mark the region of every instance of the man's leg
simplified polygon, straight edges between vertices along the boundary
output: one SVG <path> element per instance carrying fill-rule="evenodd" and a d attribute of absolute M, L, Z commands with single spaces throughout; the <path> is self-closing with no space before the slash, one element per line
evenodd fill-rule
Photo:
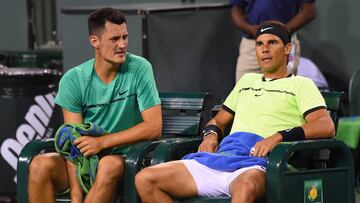
<path fill-rule="evenodd" d="M 68 180 L 70 186 L 70 190 L 71 202 L 74 203 L 82 203 L 83 201 L 83 190 L 80 185 L 78 179 L 76 175 L 76 167 L 71 161 L 67 160 L 66 163 L 67 164 Z"/>
<path fill-rule="evenodd" d="M 136 187 L 139 194 L 143 203 L 155 203 L 159 202 L 164 203 L 169 202 L 173 202 L 171 197 L 175 197 L 179 198 L 196 196 L 198 193 L 196 184 L 194 180 L 184 164 L 180 161 L 174 161 L 161 164 L 146 168 L 141 171 L 136 175 L 135 180 Z"/>
<path fill-rule="evenodd" d="M 237 60 L 235 77 L 236 81 L 237 82 L 244 74 L 253 72 L 254 73 L 260 73 L 262 72 L 258 64 L 256 55 L 255 44 L 255 40 L 251 39 L 248 39 L 244 37 L 241 40 L 239 47 L 239 55 Z"/>
<path fill-rule="evenodd" d="M 69 187 L 67 175 L 66 164 L 64 159 L 56 153 L 47 153 L 36 156 L 30 164 L 29 175 L 29 182 L 28 186 L 29 196 L 30 202 L 43 203 L 48 203 L 55 202 L 55 192 L 59 192 L 64 191 Z"/>
<path fill-rule="evenodd" d="M 251 203 L 255 201 L 255 200 L 263 195 L 265 191 L 265 172 L 262 171 L 257 169 L 250 169 L 240 174 L 230 185 L 230 193 L 232 197 L 232 198 L 231 202 L 242 203 Z"/>
<path fill-rule="evenodd" d="M 293 57 L 293 63 L 290 63 L 290 60 L 289 62 L 287 66 L 288 66 L 288 73 L 297 74 L 297 69 L 298 67 L 301 54 L 301 44 L 297 33 L 294 33 L 291 38 L 292 50 L 290 55 Z M 291 66 L 292 64 L 292 68 Z"/>
<path fill-rule="evenodd" d="M 122 177 L 124 168 L 124 158 L 120 156 L 116 155 L 108 155 L 101 158 L 99 162 L 98 168 L 95 181 L 93 186 L 92 186 L 85 199 L 85 202 L 88 203 L 92 202 L 96 203 L 100 202 L 104 203 L 113 201 L 116 193 L 116 188 L 119 178 Z"/>

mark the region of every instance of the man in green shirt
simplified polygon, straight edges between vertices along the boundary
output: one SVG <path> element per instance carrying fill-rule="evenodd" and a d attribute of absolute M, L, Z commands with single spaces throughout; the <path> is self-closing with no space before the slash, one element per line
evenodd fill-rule
<path fill-rule="evenodd" d="M 203 132 L 204 139 L 200 145 L 197 153 L 186 155 L 182 160 L 170 162 L 146 168 L 138 173 L 135 181 L 137 190 L 143 202 L 173 202 L 172 198 L 183 198 L 195 196 L 205 196 L 214 197 L 225 196 L 232 197 L 232 202 L 243 203 L 253 202 L 264 194 L 265 186 L 266 156 L 279 142 L 332 137 L 335 133 L 334 125 L 327 111 L 325 102 L 316 86 L 310 79 L 299 76 L 289 75 L 287 71 L 288 56 L 291 50 L 290 34 L 283 24 L 276 22 L 265 22 L 256 32 L 256 53 L 258 62 L 264 74 L 251 73 L 246 74 L 241 78 L 225 101 L 219 113 L 208 123 Z M 218 139 L 222 137 L 225 126 L 233 120 L 230 136 L 226 136 L 219 145 Z"/>
<path fill-rule="evenodd" d="M 62 78 L 59 84 L 59 89 L 55 102 L 62 107 L 65 123 L 79 123 L 90 122 L 95 123 L 109 133 L 100 137 L 90 136 L 82 136 L 73 142 L 84 156 L 94 155 L 105 149 L 118 148 L 117 150 L 124 153 L 128 151 L 129 145 L 144 140 L 152 140 L 160 137 L 162 123 L 160 101 L 153 74 L 151 64 L 145 59 L 127 52 L 128 38 L 126 19 L 120 11 L 110 8 L 103 8 L 92 13 L 88 18 L 89 40 L 94 49 L 95 58 L 69 70 Z M 87 195 L 83 198 L 83 192 L 76 178 L 75 167 L 73 163 L 66 161 L 56 153 L 47 153 L 35 157 L 30 166 L 29 185 L 29 194 L 30 202 L 55 202 L 55 193 L 66 191 L 70 187 L 71 202 L 109 202 L 113 201 L 118 179 L 123 176 L 124 162 L 124 157 L 115 155 L 106 155 L 100 159 L 95 182 Z"/>

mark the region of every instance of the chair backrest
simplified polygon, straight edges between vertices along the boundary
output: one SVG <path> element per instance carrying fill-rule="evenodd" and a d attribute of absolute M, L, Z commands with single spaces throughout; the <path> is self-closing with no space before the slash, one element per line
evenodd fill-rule
<path fill-rule="evenodd" d="M 212 93 L 174 93 L 160 92 L 160 96 L 162 109 L 163 121 L 162 137 L 194 137 L 199 135 L 200 131 L 205 124 L 209 118 L 210 107 L 212 98 Z"/>
<path fill-rule="evenodd" d="M 326 102 L 327 108 L 334 123 L 336 128 L 337 128 L 338 121 L 340 116 L 342 116 L 342 104 L 344 92 L 328 91 L 322 91 L 321 93 L 324 98 L 325 102 Z"/>
<path fill-rule="evenodd" d="M 356 115 L 360 115 L 360 75 L 360 69 L 353 74 L 350 80 L 349 87 L 349 93 L 350 111 L 350 115 L 354 116 Z"/>

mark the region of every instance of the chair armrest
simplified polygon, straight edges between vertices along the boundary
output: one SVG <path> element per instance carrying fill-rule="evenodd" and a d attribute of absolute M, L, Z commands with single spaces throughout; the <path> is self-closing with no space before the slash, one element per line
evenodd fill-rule
<path fill-rule="evenodd" d="M 19 156 L 17 167 L 17 189 L 18 201 L 24 203 L 29 201 L 28 196 L 28 183 L 29 169 L 30 163 L 34 157 L 40 153 L 44 150 L 54 149 L 54 139 L 45 139 L 43 140 L 33 140 L 26 144 L 22 150 Z"/>
<path fill-rule="evenodd" d="M 189 153 L 192 152 L 197 151 L 198 147 L 202 141 L 202 138 L 176 138 L 174 139 L 166 140 L 166 141 L 159 144 L 154 151 L 152 157 L 150 165 L 153 165 L 173 160 L 172 158 L 176 155 L 178 151 L 184 151 Z"/>
<path fill-rule="evenodd" d="M 171 138 L 167 139 L 155 141 L 145 141 L 132 145 L 132 146 L 129 152 L 125 154 L 125 160 L 124 183 L 125 187 L 124 188 L 124 202 L 140 202 L 139 198 L 136 191 L 135 184 L 135 175 L 144 167 L 148 165 L 143 162 L 152 151 L 153 155 L 151 157 L 151 166 L 158 162 L 161 163 L 168 160 L 168 158 L 172 156 L 175 151 L 179 149 L 196 149 L 203 139 L 199 138 Z M 163 157 L 167 157 L 166 159 Z"/>
<path fill-rule="evenodd" d="M 132 145 L 128 153 L 125 154 L 125 158 L 124 179 L 124 202 L 139 202 L 139 198 L 136 191 L 135 184 L 135 176 L 139 170 L 140 171 L 143 167 L 143 161 L 146 155 L 150 152 L 154 150 L 155 148 L 161 141 L 143 141 Z"/>
<path fill-rule="evenodd" d="M 277 171 L 282 170 L 279 172 L 283 172 L 288 169 L 286 164 L 289 160 L 292 154 L 297 151 L 309 150 L 324 149 L 329 149 L 337 153 L 336 156 L 344 156 L 345 159 L 337 160 L 337 165 L 347 166 L 352 163 L 351 154 L 348 148 L 343 142 L 333 139 L 326 139 L 322 140 L 310 140 L 294 142 L 283 142 L 277 145 L 269 155 L 269 162 L 267 168 L 267 172 L 272 171 Z"/>
<path fill-rule="evenodd" d="M 296 174 L 305 176 L 311 171 L 316 171 L 316 169 L 312 169 L 296 172 L 292 172 L 288 170 L 288 162 L 294 152 L 300 151 L 326 149 L 330 150 L 330 159 L 334 161 L 333 164 L 334 164 L 333 168 L 326 168 L 320 170 L 327 171 L 334 171 L 334 168 L 343 169 L 347 171 L 346 176 L 344 178 L 347 183 L 353 183 L 354 177 L 354 173 L 352 156 L 351 152 L 347 146 L 343 142 L 333 139 L 326 139 L 322 140 L 311 140 L 295 142 L 283 143 L 278 144 L 269 155 L 269 160 L 267 168 L 266 177 L 266 190 L 267 202 L 283 202 L 281 197 L 284 192 L 286 187 L 289 187 L 289 185 L 284 184 L 286 178 Z M 351 188 L 347 196 L 351 199 L 353 191 Z M 321 173 L 325 176 L 327 174 Z"/>
<path fill-rule="evenodd" d="M 147 163 L 144 163 L 144 161 L 150 153 L 154 151 L 160 144 L 178 142 L 182 138 L 172 138 L 170 139 L 161 140 L 153 141 L 145 141 L 137 143 L 131 146 L 130 151 L 125 154 L 125 159 L 124 182 L 124 202 L 140 202 L 136 189 L 135 184 L 135 176 L 140 170 L 148 165 Z M 187 139 L 186 137 L 182 139 Z"/>
<path fill-rule="evenodd" d="M 125 172 L 136 172 L 132 175 L 135 175 L 139 169 L 143 168 L 142 162 L 145 157 L 149 152 L 153 151 L 156 147 L 161 141 L 143 141 L 132 145 L 129 151 L 124 155 L 125 157 L 125 169 L 129 169 L 130 170 Z"/>

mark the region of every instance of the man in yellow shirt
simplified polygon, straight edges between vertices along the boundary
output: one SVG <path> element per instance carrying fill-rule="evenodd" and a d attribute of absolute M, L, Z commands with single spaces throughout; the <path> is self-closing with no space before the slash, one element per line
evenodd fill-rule
<path fill-rule="evenodd" d="M 232 197 L 232 202 L 242 203 L 251 202 L 264 194 L 265 188 L 266 156 L 277 144 L 283 141 L 291 142 L 300 140 L 332 137 L 335 133 L 334 125 L 327 111 L 325 102 L 315 84 L 309 79 L 299 76 L 288 74 L 287 69 L 288 57 L 291 50 L 291 35 L 282 23 L 272 21 L 263 23 L 256 32 L 256 53 L 258 62 L 264 74 L 251 73 L 246 74 L 241 78 L 225 101 L 219 113 L 208 123 L 203 132 L 204 139 L 199 148 L 199 152 L 185 156 L 182 160 L 165 163 L 146 168 L 136 176 L 136 187 L 143 203 L 154 202 L 173 202 L 172 198 L 183 198 L 195 196 L 207 196 L 211 197 L 226 196 Z M 230 136 L 226 136 L 219 145 L 225 126 L 233 120 Z"/>

